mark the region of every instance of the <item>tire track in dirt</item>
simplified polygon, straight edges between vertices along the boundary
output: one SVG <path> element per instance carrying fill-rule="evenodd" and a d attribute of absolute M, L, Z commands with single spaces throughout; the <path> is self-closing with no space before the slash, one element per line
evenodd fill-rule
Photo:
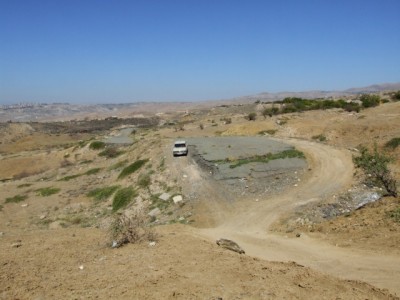
<path fill-rule="evenodd" d="M 303 235 L 299 238 L 288 238 L 268 232 L 269 226 L 283 213 L 291 210 L 298 205 L 313 201 L 317 201 L 334 193 L 347 189 L 352 182 L 353 166 L 350 152 L 333 148 L 323 144 L 293 139 L 286 141 L 305 153 L 311 170 L 299 185 L 290 189 L 283 194 L 269 198 L 256 200 L 250 198 L 237 200 L 226 209 L 226 205 L 213 203 L 226 203 L 225 199 L 215 198 L 221 195 L 215 183 L 203 182 L 198 193 L 205 195 L 203 205 L 212 205 L 207 211 L 213 211 L 212 215 L 225 218 L 214 223 L 215 227 L 195 230 L 194 234 L 213 240 L 221 238 L 227 238 L 235 241 L 245 249 L 248 255 L 274 261 L 292 261 L 341 278 L 365 281 L 381 288 L 387 288 L 390 292 L 400 294 L 400 287 L 398 283 L 400 276 L 400 258 L 392 256 L 365 252 L 335 247 Z M 222 208 L 224 212 L 219 213 Z M 211 203 L 210 198 L 214 199 Z"/>

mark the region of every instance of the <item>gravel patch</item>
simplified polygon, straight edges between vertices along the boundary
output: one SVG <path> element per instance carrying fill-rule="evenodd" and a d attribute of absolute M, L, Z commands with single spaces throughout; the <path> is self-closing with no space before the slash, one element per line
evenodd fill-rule
<path fill-rule="evenodd" d="M 228 186 L 230 191 L 238 195 L 252 194 L 267 195 L 280 192 L 289 186 L 296 186 L 307 167 L 307 163 L 305 159 L 299 158 L 291 158 L 271 160 L 267 163 L 257 162 L 252 162 L 233 168 L 230 167 L 232 160 L 243 158 L 248 158 L 269 153 L 277 153 L 294 148 L 290 145 L 263 137 L 212 137 L 210 138 L 193 138 L 187 139 L 190 154 L 205 171 L 212 175 L 214 179 Z"/>
<path fill-rule="evenodd" d="M 130 136 L 131 134 L 134 130 L 134 128 L 126 128 L 119 130 L 118 134 L 114 136 L 110 136 L 105 139 L 104 142 L 108 144 L 123 144 L 123 145 L 127 144 L 131 144 L 133 143 L 133 139 Z"/>
<path fill-rule="evenodd" d="M 209 137 L 207 138 L 191 138 L 187 140 L 188 145 L 196 147 L 200 155 L 207 161 L 214 161 L 223 160 L 227 158 L 231 158 L 233 159 L 250 157 L 258 155 L 262 155 L 268 153 L 277 153 L 294 148 L 287 144 L 269 139 L 265 137 Z"/>

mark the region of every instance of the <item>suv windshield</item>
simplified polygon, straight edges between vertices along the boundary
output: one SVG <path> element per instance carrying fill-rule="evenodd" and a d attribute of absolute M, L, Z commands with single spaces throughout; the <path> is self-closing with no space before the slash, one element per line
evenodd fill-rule
<path fill-rule="evenodd" d="M 176 148 L 180 148 L 185 147 L 187 146 L 183 143 L 176 143 L 175 146 Z"/>

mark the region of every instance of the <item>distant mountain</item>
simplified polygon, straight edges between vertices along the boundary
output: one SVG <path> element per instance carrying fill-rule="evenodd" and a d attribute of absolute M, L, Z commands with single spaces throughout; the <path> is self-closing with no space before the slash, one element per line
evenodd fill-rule
<path fill-rule="evenodd" d="M 382 92 L 383 91 L 396 90 L 400 90 L 400 82 L 398 83 L 388 83 L 371 85 L 366 87 L 358 88 L 351 88 L 344 91 L 345 92 L 353 94 L 372 93 Z"/>
<path fill-rule="evenodd" d="M 370 93 L 376 93 L 386 91 L 400 90 L 400 82 L 396 83 L 387 83 L 371 85 L 366 87 L 354 88 L 347 89 L 342 91 L 314 91 L 292 92 L 285 92 L 271 93 L 265 92 L 254 95 L 239 97 L 227 100 L 227 101 L 238 102 L 248 102 L 255 101 L 259 100 L 265 102 L 270 102 L 283 99 L 287 97 L 297 97 L 310 99 L 323 98 L 336 98 L 349 96 L 353 96 L 357 94 Z"/>

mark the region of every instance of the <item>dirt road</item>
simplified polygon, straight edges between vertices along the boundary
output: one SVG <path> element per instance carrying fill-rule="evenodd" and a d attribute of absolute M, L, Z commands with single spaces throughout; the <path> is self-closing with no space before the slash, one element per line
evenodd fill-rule
<path fill-rule="evenodd" d="M 269 226 L 283 213 L 291 210 L 298 205 L 318 200 L 348 188 L 352 182 L 353 170 L 350 152 L 333 148 L 323 144 L 300 140 L 286 140 L 291 144 L 306 154 L 310 170 L 298 185 L 277 196 L 254 199 L 254 197 L 244 197 L 240 199 L 228 199 L 222 187 L 211 180 L 186 158 L 173 161 L 177 170 L 187 174 L 187 180 L 183 184 L 184 188 L 197 195 L 197 213 L 202 228 L 194 230 L 195 234 L 214 240 L 221 238 L 227 238 L 235 241 L 246 250 L 247 255 L 275 261 L 292 261 L 341 278 L 365 281 L 381 288 L 387 288 L 390 292 L 400 294 L 400 287 L 398 283 L 400 276 L 400 257 L 381 255 L 376 253 L 351 250 L 337 247 L 333 247 L 319 240 L 315 240 L 303 234 L 298 238 L 292 238 L 276 235 L 268 231 Z"/>

